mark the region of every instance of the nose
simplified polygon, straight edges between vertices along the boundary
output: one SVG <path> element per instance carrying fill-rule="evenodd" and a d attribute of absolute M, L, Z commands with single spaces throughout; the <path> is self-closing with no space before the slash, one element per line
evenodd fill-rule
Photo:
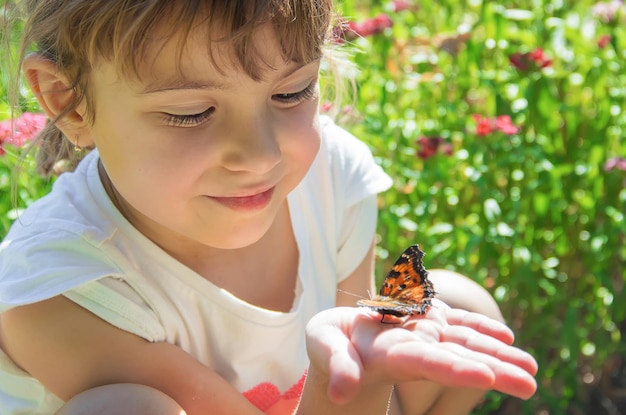
<path fill-rule="evenodd" d="M 271 170 L 280 162 L 282 155 L 278 139 L 272 124 L 271 118 L 266 115 L 256 115 L 258 116 L 245 118 L 242 117 L 234 119 L 233 126 L 231 133 L 227 133 L 225 148 L 222 159 L 222 164 L 224 168 L 233 171 L 247 171 L 260 174 L 265 173 Z"/>

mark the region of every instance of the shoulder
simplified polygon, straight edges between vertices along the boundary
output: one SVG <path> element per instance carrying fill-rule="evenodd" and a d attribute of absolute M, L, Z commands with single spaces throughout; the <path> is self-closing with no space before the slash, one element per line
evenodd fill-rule
<path fill-rule="evenodd" d="M 0 245 L 0 311 L 14 306 L 44 299 L 98 277 L 112 273 L 113 267 L 107 256 L 104 247 L 116 228 L 106 223 L 106 216 L 102 212 L 88 179 L 89 171 L 82 162 L 76 172 L 63 174 L 56 182 L 50 194 L 32 204 L 16 221 Z"/>
<path fill-rule="evenodd" d="M 8 239 L 0 244 L 0 312 L 21 305 L 44 300 L 103 276 L 116 274 L 116 268 L 99 247 L 77 234 L 59 229 L 28 235 L 14 240 Z"/>
<path fill-rule="evenodd" d="M 364 156 L 371 159 L 371 151 L 367 145 L 345 129 L 336 124 L 332 119 L 326 116 L 321 116 L 320 121 L 322 136 L 322 150 L 326 150 L 329 155 L 333 155 L 339 157 L 343 160 L 360 159 Z"/>

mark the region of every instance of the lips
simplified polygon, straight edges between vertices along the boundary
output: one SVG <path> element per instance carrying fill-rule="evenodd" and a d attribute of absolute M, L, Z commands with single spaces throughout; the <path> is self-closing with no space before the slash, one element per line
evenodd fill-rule
<path fill-rule="evenodd" d="M 274 187 L 273 187 L 265 191 L 250 195 L 233 197 L 224 197 L 210 196 L 211 199 L 232 210 L 247 211 L 259 210 L 265 208 L 270 202 L 272 198 L 274 190 Z"/>

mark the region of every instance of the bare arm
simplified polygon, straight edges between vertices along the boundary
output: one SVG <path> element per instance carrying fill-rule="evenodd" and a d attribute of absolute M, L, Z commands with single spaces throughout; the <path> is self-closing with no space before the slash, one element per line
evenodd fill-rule
<path fill-rule="evenodd" d="M 215 414 L 260 414 L 261 412 L 252 405 L 224 379 L 178 347 L 167 343 L 150 343 L 139 337 L 116 328 L 64 297 L 59 296 L 42 302 L 12 309 L 0 316 L 2 331 L 2 348 L 16 363 L 35 377 L 63 400 L 67 400 L 81 392 L 98 386 L 121 383 L 142 384 L 159 390 L 170 396 L 190 415 L 206 414 L 208 410 Z"/>
<path fill-rule="evenodd" d="M 346 278 L 338 284 L 336 304 L 338 307 L 345 306 L 355 306 L 359 297 L 367 296 L 368 292 L 374 294 L 376 290 L 373 274 L 374 266 L 374 253 L 375 243 L 373 240 L 371 246 L 361 262 L 353 272 Z"/>

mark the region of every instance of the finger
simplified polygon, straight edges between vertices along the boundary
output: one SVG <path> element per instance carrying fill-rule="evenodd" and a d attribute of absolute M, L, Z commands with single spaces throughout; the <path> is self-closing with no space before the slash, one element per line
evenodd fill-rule
<path fill-rule="evenodd" d="M 359 355 L 355 350 L 349 339 L 340 327 L 330 322 L 327 318 L 327 313 L 323 312 L 313 317 L 307 326 L 307 349 L 311 363 L 322 373 L 326 374 L 328 379 L 328 395 L 332 402 L 343 403 L 351 401 L 358 392 L 363 369 Z"/>
<path fill-rule="evenodd" d="M 453 343 L 444 343 L 432 344 L 428 350 L 421 351 L 417 348 L 406 343 L 398 346 L 394 353 L 403 363 L 395 369 L 403 372 L 402 377 L 408 377 L 412 380 L 426 379 L 450 387 L 474 388 L 486 390 L 493 389 L 523 399 L 527 399 L 535 393 L 537 385 L 535 379 L 526 371 L 510 363 L 501 361 L 489 355 L 474 351 Z"/>
<path fill-rule="evenodd" d="M 441 337 L 441 341 L 455 343 L 474 351 L 489 355 L 501 361 L 510 363 L 521 368 L 533 376 L 537 373 L 538 367 L 536 360 L 528 353 L 518 348 L 513 347 L 494 338 L 464 326 L 447 326 L 442 330 Z"/>
<path fill-rule="evenodd" d="M 450 387 L 489 389 L 495 384 L 495 373 L 488 365 L 462 351 L 460 346 L 456 348 L 443 346 L 439 343 L 424 343 L 420 342 L 407 342 L 395 345 L 388 350 L 388 357 L 389 369 L 396 378 L 396 382 L 420 380 L 427 380 Z"/>
<path fill-rule="evenodd" d="M 440 343 L 447 347 L 457 350 L 457 353 L 465 356 L 466 358 L 481 362 L 490 368 L 495 376 L 494 383 L 490 388 L 522 399 L 527 399 L 534 395 L 537 389 L 537 382 L 531 373 L 523 368 L 516 365 L 487 354 L 474 351 L 453 343 Z"/>
<path fill-rule="evenodd" d="M 452 343 L 440 343 L 440 346 L 458 354 L 459 356 L 479 362 L 489 367 L 495 377 L 492 385 L 490 388 L 504 393 L 524 399 L 528 399 L 535 393 L 537 386 L 536 381 L 532 375 L 523 368 L 511 363 L 499 359 L 491 355 L 472 350 L 458 344 Z M 507 346 L 510 349 L 515 349 Z"/>
<path fill-rule="evenodd" d="M 463 326 L 471 328 L 481 333 L 495 338 L 509 345 L 513 344 L 514 340 L 514 334 L 511 329 L 504 324 L 496 320 L 490 318 L 478 313 L 469 312 L 461 309 L 450 309 L 447 313 L 447 321 L 449 325 Z"/>
<path fill-rule="evenodd" d="M 344 404 L 353 400 L 359 392 L 361 378 L 363 369 L 360 358 L 352 345 L 348 342 L 343 345 L 337 344 L 331 352 L 328 365 L 329 371 L 329 379 L 328 394 L 331 401 L 338 404 Z"/>

